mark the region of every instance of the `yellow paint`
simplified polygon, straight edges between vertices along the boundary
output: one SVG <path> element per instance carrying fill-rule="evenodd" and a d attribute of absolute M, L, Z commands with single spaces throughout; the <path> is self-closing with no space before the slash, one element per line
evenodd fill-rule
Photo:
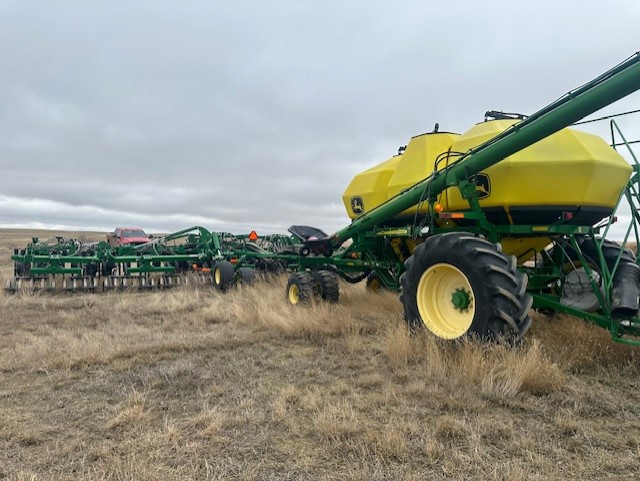
<path fill-rule="evenodd" d="M 289 302 L 293 305 L 297 305 L 300 300 L 300 294 L 298 286 L 294 284 L 289 285 L 288 296 Z"/>
<path fill-rule="evenodd" d="M 571 129 L 564 129 L 507 158 L 482 172 L 489 176 L 491 185 L 490 195 L 480 200 L 481 207 L 503 207 L 506 211 L 515 206 L 592 206 L 613 208 L 631 173 L 631 166 L 602 139 L 594 135 Z M 446 133 L 425 134 L 412 138 L 403 155 L 398 155 L 355 176 L 343 195 L 343 199 L 348 215 L 352 218 L 359 216 L 351 210 L 351 197 L 361 196 L 366 212 L 428 176 L 433 171 L 436 158 L 443 152 L 465 152 L 496 136 L 516 121 L 510 120 L 495 120 L 478 124 L 462 135 Z M 444 191 L 438 200 L 444 211 L 467 210 L 469 206 L 455 186 Z M 415 206 L 402 213 L 398 217 L 412 215 L 417 211 Z M 439 170 L 446 166 L 446 160 L 437 165 Z M 426 212 L 426 205 L 422 205 L 421 212 Z"/>
<path fill-rule="evenodd" d="M 377 230 L 376 235 L 380 236 L 401 235 L 407 235 L 408 233 L 408 229 L 393 229 L 391 230 L 378 231 Z"/>
<path fill-rule="evenodd" d="M 441 263 L 432 266 L 425 270 L 419 281 L 416 292 L 417 307 L 421 318 L 427 329 L 437 336 L 443 339 L 453 339 L 458 338 L 467 333 L 471 326 L 475 313 L 475 300 L 472 288 L 466 276 L 453 265 Z M 469 305 L 464 311 L 455 307 L 452 301 L 453 294 L 459 290 L 464 291 L 469 298 Z"/>
<path fill-rule="evenodd" d="M 386 187 L 388 197 L 390 198 L 409 188 L 417 182 L 427 177 L 433 172 L 438 156 L 444 152 L 448 151 L 455 139 L 459 138 L 459 134 L 447 133 L 430 133 L 412 137 L 409 143 Z M 446 167 L 446 158 L 438 164 L 438 171 Z M 410 209 L 399 216 L 408 215 L 415 212 L 415 209 Z"/>
<path fill-rule="evenodd" d="M 490 179 L 490 195 L 478 201 L 483 208 L 502 207 L 512 224 L 512 207 L 561 206 L 566 208 L 597 207 L 612 211 L 631 174 L 631 166 L 600 137 L 572 129 L 564 129 L 482 171 Z M 411 138 L 403 155 L 398 155 L 355 176 L 342 197 L 348 214 L 352 218 L 359 216 L 351 209 L 351 197 L 361 196 L 366 213 L 388 199 L 427 177 L 433 172 L 436 159 L 445 152 L 467 152 L 497 135 L 518 121 L 510 120 L 495 120 L 478 124 L 462 135 L 447 133 L 425 134 Z M 502 239 L 503 249 L 506 254 L 515 255 L 522 264 L 549 243 L 547 237 Z M 438 198 L 439 209 L 443 211 L 463 211 L 469 209 L 469 205 L 461 196 L 456 186 L 444 191 Z M 417 206 L 402 212 L 398 217 L 412 217 L 416 214 Z M 441 227 L 456 226 L 451 219 L 437 221 Z M 447 163 L 457 160 L 453 155 L 450 159 L 438 163 L 438 170 L 445 168 Z M 546 233 L 548 226 L 534 226 L 534 232 Z M 421 213 L 425 213 L 427 205 L 419 206 Z"/>
<path fill-rule="evenodd" d="M 550 205 L 614 207 L 622 190 L 630 178 L 632 167 L 600 137 L 572 129 L 564 129 L 482 171 L 491 179 L 491 194 L 480 201 L 481 207 Z M 494 137 L 514 123 L 510 120 L 498 120 L 477 124 L 453 143 L 450 149 L 464 152 Z M 447 210 L 468 209 L 468 204 L 461 196 L 457 188 L 449 188 L 446 195 Z"/>
<path fill-rule="evenodd" d="M 536 252 L 540 252 L 551 243 L 550 239 L 546 237 L 504 237 L 501 241 L 503 252 L 508 255 L 514 255 L 518 260 L 519 265 L 533 258 Z"/>
<path fill-rule="evenodd" d="M 363 213 L 355 213 L 352 209 L 352 198 L 357 196 L 361 198 L 365 213 L 388 199 L 387 194 L 387 186 L 389 181 L 402 157 L 397 155 L 384 162 L 364 171 L 355 177 L 343 195 L 343 201 L 348 213 L 351 218 L 355 218 Z"/>

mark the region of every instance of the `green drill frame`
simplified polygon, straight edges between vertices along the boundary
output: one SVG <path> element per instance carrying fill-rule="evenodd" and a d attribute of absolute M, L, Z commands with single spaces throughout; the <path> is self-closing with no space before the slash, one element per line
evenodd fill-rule
<path fill-rule="evenodd" d="M 106 271 L 121 265 L 126 274 L 171 273 L 181 266 L 196 264 L 202 266 L 209 266 L 218 259 L 223 259 L 221 238 L 223 234 L 213 233 L 202 227 L 194 227 L 161 237 L 143 245 L 110 247 L 107 242 L 83 243 L 76 240 L 59 237 L 40 242 L 38 238 L 33 238 L 31 243 L 24 249 L 16 249 L 11 257 L 14 262 L 14 272 L 17 277 L 24 276 L 39 277 L 61 275 L 90 276 L 98 274 L 107 275 Z"/>

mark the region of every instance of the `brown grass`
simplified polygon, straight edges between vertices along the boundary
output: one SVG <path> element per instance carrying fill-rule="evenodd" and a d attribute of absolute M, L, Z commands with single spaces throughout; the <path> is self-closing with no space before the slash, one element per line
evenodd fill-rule
<path fill-rule="evenodd" d="M 640 466 L 640 361 L 637 349 L 611 343 L 607 332 L 567 316 L 547 317 L 536 314 L 531 334 L 520 349 L 470 342 L 445 344 L 427 335 L 409 335 L 402 322 L 400 306 L 394 294 L 368 294 L 362 286 L 342 285 L 341 303 L 334 305 L 319 303 L 296 309 L 284 302 L 284 278 L 221 294 L 207 287 L 158 292 L 62 296 L 0 294 L 0 479 L 34 480 L 331 479 L 476 479 L 480 480 L 635 479 Z M 11 231 L 0 234 L 0 281 L 10 275 L 8 256 L 12 244 L 23 244 L 29 233 Z"/>

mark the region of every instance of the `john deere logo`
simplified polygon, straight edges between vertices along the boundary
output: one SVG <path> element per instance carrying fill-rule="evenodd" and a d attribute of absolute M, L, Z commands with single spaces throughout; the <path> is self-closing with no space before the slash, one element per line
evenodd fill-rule
<path fill-rule="evenodd" d="M 361 214 L 365 211 L 364 206 L 363 199 L 359 196 L 355 196 L 351 198 L 351 207 L 354 214 Z"/>
<path fill-rule="evenodd" d="M 479 200 L 488 197 L 491 192 L 491 188 L 489 176 L 486 174 L 480 173 L 475 175 L 476 192 Z"/>

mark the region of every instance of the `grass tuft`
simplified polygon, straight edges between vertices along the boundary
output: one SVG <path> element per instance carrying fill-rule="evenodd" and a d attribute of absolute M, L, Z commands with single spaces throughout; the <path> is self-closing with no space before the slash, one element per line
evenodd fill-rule
<path fill-rule="evenodd" d="M 332 443 L 346 441 L 353 438 L 362 432 L 362 427 L 355 410 L 352 405 L 345 402 L 340 402 L 335 404 L 329 404 L 318 411 L 314 416 L 313 421 L 316 432 L 322 440 Z"/>
<path fill-rule="evenodd" d="M 145 399 L 145 395 L 134 390 L 125 401 L 118 406 L 115 414 L 107 423 L 107 428 L 112 430 L 117 429 L 123 429 L 128 431 L 141 429 L 151 418 L 151 414 L 146 405 Z"/>

